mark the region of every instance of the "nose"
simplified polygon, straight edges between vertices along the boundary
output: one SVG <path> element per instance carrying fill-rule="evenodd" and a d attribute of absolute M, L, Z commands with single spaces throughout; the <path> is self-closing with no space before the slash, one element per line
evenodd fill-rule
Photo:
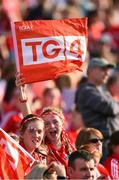
<path fill-rule="evenodd" d="M 37 130 L 36 131 L 35 130 L 33 134 L 35 137 L 39 137 L 40 136 Z"/>
<path fill-rule="evenodd" d="M 50 128 L 54 128 L 55 127 L 54 123 L 51 123 L 50 126 Z"/>
<path fill-rule="evenodd" d="M 105 69 L 104 71 L 104 75 L 107 76 L 108 74 L 108 69 Z"/>
<path fill-rule="evenodd" d="M 98 139 L 97 146 L 99 146 L 103 143 L 99 140 Z"/>
<path fill-rule="evenodd" d="M 89 169 L 88 169 L 86 174 L 89 179 L 91 178 L 92 174 L 91 170 Z"/>

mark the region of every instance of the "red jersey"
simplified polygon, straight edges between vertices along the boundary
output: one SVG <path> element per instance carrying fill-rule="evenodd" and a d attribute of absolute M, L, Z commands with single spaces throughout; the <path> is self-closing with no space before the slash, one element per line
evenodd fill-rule
<path fill-rule="evenodd" d="M 99 163 L 97 166 L 97 168 L 100 174 L 105 176 L 105 179 L 108 179 L 106 178 L 111 179 L 108 171 L 103 165 Z"/>
<path fill-rule="evenodd" d="M 104 164 L 107 169 L 109 173 L 111 178 L 114 180 L 119 179 L 119 154 L 113 154 L 109 156 L 108 157 L 104 163 Z"/>

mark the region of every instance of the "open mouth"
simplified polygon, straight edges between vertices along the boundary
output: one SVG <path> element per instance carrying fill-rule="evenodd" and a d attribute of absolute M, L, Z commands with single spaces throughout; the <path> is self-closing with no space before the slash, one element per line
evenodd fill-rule
<path fill-rule="evenodd" d="M 50 130 L 50 135 L 53 137 L 57 136 L 58 132 L 55 130 L 51 131 Z"/>
<path fill-rule="evenodd" d="M 33 139 L 32 142 L 34 144 L 36 144 L 40 142 L 41 141 L 37 138 L 38 139 Z"/>

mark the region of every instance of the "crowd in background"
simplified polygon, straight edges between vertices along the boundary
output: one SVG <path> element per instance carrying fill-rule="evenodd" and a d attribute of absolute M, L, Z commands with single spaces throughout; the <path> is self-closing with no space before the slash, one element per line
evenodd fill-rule
<path fill-rule="evenodd" d="M 0 3 L 0 78 L 0 127 L 9 133 L 14 133 L 19 135 L 19 125 L 22 120 L 21 103 L 19 100 L 19 88 L 16 87 L 15 80 L 16 72 L 15 59 L 10 22 L 15 21 L 42 19 L 44 20 L 57 19 L 88 17 L 88 43 L 86 59 L 82 66 L 82 72 L 75 72 L 64 75 L 54 80 L 39 82 L 27 85 L 27 95 L 32 113 L 40 115 L 44 107 L 51 106 L 61 108 L 65 116 L 64 127 L 71 140 L 71 144 L 75 146 L 75 141 L 78 134 L 80 132 L 85 128 L 94 128 L 99 130 L 102 134 L 100 138 L 104 138 L 104 146 L 102 163 L 107 157 L 108 150 L 107 146 L 110 141 L 111 146 L 114 145 L 112 154 L 115 152 L 119 155 L 115 146 L 119 146 L 118 140 L 116 141 L 114 137 L 110 138 L 112 134 L 119 130 L 119 50 L 118 52 L 119 44 L 119 0 L 32 0 L 1 0 Z M 105 163 L 107 168 L 109 169 L 107 161 Z M 100 67 L 100 72 L 95 68 Z M 103 64 L 98 63 L 100 59 Z M 102 73 L 102 77 L 98 76 Z M 102 78 L 101 82 L 98 81 Z M 97 64 L 95 66 L 95 60 Z M 116 136 L 119 136 L 118 132 Z M 100 157 L 101 160 L 102 151 Z"/>

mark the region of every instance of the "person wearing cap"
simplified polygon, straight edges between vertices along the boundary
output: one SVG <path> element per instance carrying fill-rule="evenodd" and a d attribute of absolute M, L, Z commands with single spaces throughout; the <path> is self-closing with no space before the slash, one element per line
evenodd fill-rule
<path fill-rule="evenodd" d="M 110 64 L 106 59 L 100 58 L 94 58 L 90 60 L 87 71 L 87 80 L 85 83 L 81 83 L 78 88 L 76 94 L 75 102 L 76 104 L 76 110 L 80 112 L 82 115 L 84 123 L 86 127 L 91 127 L 95 128 L 99 130 L 103 133 L 104 139 L 106 140 L 109 138 L 110 134 L 110 122 L 109 124 L 108 119 L 110 116 L 112 121 L 115 116 L 119 115 L 119 104 L 115 101 L 113 99 L 111 95 L 108 91 L 104 91 L 102 87 L 101 89 L 100 87 L 105 84 L 108 78 L 110 68 L 114 68 L 114 65 Z"/>
<path fill-rule="evenodd" d="M 111 178 L 115 180 L 118 179 L 119 179 L 119 130 L 117 131 L 116 131 L 110 136 L 108 146 L 108 151 L 109 153 L 107 158 L 105 162 L 104 161 L 104 165 L 107 169 L 110 174 Z"/>

